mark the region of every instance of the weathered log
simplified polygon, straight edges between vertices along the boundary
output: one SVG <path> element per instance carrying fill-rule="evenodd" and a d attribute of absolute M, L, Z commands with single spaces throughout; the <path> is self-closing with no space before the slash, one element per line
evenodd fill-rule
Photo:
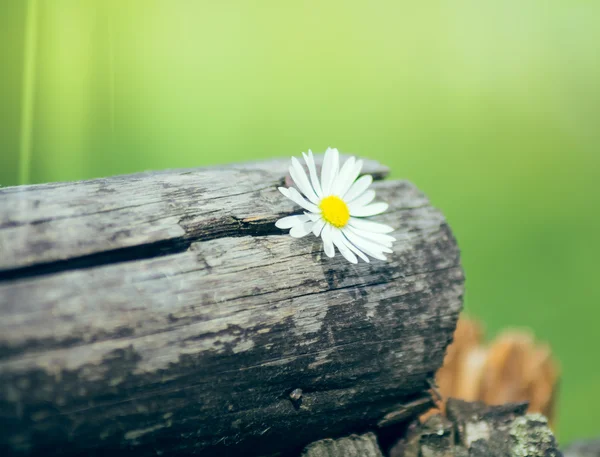
<path fill-rule="evenodd" d="M 323 437 L 341 435 L 373 425 L 394 411 L 421 412 L 428 380 L 441 365 L 462 305 L 463 277 L 457 245 L 443 217 L 414 186 L 405 181 L 384 181 L 374 184 L 380 198 L 390 203 L 390 211 L 377 219 L 397 228 L 394 252 L 388 262 L 349 264 L 340 256 L 328 259 L 315 238 L 295 240 L 274 227 L 274 221 L 297 209 L 275 189 L 284 181 L 287 160 L 217 168 L 149 173 L 88 181 L 0 189 L 0 447 L 12 453 L 55 455 L 136 451 L 136 456 L 185 453 L 258 455 L 290 452 Z M 387 169 L 369 161 L 365 169 L 380 179 Z"/>

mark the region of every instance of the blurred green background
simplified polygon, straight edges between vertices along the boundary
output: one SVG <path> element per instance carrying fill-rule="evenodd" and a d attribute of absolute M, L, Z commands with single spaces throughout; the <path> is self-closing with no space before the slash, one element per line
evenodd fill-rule
<path fill-rule="evenodd" d="M 558 428 L 560 441 L 600 434 L 600 355 L 598 270 L 600 218 L 600 1 L 469 1 L 429 2 L 286 1 L 84 0 L 0 0 L 0 184 L 7 185 L 88 178 L 153 169 L 197 166 L 324 150 L 328 146 L 377 159 L 391 166 L 393 177 L 413 180 L 447 216 L 462 248 L 467 276 L 466 310 L 485 321 L 490 336 L 505 327 L 532 327 L 539 339 L 549 341 L 562 366 Z"/>

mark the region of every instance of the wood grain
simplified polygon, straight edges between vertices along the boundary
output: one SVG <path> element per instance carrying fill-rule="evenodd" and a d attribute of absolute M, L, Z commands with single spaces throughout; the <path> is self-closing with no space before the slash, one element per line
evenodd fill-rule
<path fill-rule="evenodd" d="M 390 203 L 390 211 L 377 219 L 396 227 L 394 251 L 388 262 L 351 265 L 340 256 L 326 258 L 317 238 L 293 239 L 274 227 L 275 219 L 298 210 L 275 190 L 284 181 L 287 160 L 210 169 L 150 173 L 77 183 L 68 183 L 0 189 L 0 446 L 12 453 L 59 455 L 135 452 L 140 455 L 199 453 L 203 455 L 262 455 L 292 452 L 315 440 L 373 426 L 385 416 L 408 405 L 423 405 L 428 379 L 440 366 L 461 309 L 464 280 L 457 245 L 441 213 L 431 206 L 425 196 L 407 181 L 384 181 L 374 184 L 379 198 Z M 382 178 L 387 169 L 369 161 L 367 169 Z"/>

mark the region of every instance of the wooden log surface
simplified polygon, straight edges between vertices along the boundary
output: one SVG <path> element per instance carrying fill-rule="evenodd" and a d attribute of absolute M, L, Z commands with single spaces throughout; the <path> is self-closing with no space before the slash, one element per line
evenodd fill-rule
<path fill-rule="evenodd" d="M 327 259 L 317 238 L 294 239 L 274 227 L 277 218 L 299 210 L 275 189 L 285 181 L 288 160 L 203 169 L 158 172 L 87 181 L 0 189 L 0 448 L 12 453 L 56 455 L 119 453 L 142 455 L 197 453 L 205 455 L 261 455 L 294 452 L 310 442 L 375 424 L 404 405 L 421 405 L 428 380 L 441 365 L 461 308 L 464 281 L 457 245 L 443 217 L 413 185 L 405 181 L 377 181 L 378 198 L 391 204 L 387 213 L 375 219 L 398 228 L 390 261 L 351 265 L 339 255 Z M 383 166 L 367 160 L 365 171 L 380 179 L 388 172 Z"/>

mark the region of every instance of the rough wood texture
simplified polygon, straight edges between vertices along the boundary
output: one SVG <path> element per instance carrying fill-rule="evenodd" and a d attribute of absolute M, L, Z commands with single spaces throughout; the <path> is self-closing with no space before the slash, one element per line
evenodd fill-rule
<path fill-rule="evenodd" d="M 378 444 L 376 435 L 371 432 L 362 435 L 353 435 L 335 440 L 331 439 L 326 439 L 318 441 L 306 447 L 302 454 L 302 457 L 350 457 L 354 456 L 359 457 L 384 457 Z"/>
<path fill-rule="evenodd" d="M 385 181 L 375 184 L 380 199 L 391 203 L 389 212 L 378 219 L 399 229 L 391 261 L 352 265 L 339 256 L 328 260 L 315 237 L 295 240 L 274 227 L 275 220 L 298 209 L 275 189 L 284 181 L 288 160 L 218 168 L 150 173 L 82 182 L 0 189 L 0 450 L 48 455 L 110 452 L 144 455 L 192 453 L 257 455 L 298 450 L 308 443 L 329 436 L 338 436 L 373 425 L 394 411 L 421 412 L 428 378 L 439 368 L 462 306 L 463 280 L 456 243 L 442 215 L 407 181 Z M 369 161 L 365 170 L 383 178 L 387 169 Z"/>
<path fill-rule="evenodd" d="M 538 413 L 526 414 L 527 404 L 508 404 L 500 406 L 487 406 L 481 402 L 470 403 L 450 398 L 447 405 L 447 418 L 439 414 L 430 417 L 422 424 L 415 422 L 409 429 L 407 434 L 390 452 L 390 457 L 550 457 L 562 457 L 545 417 Z"/>

